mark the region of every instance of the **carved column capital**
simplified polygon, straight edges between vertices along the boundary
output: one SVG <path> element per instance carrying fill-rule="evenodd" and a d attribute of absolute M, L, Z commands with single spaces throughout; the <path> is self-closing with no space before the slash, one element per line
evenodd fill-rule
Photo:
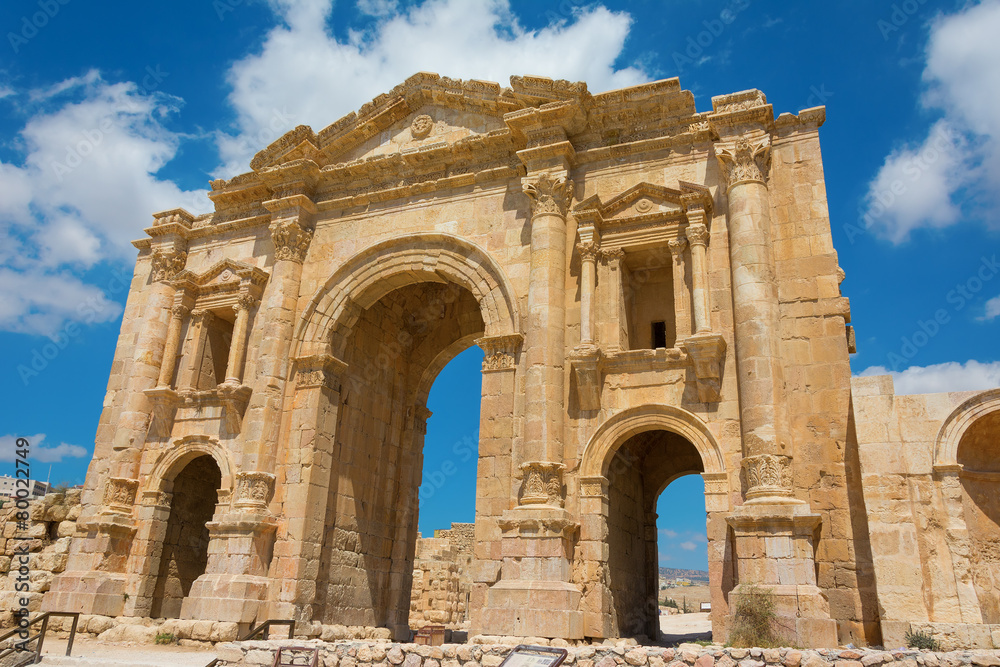
<path fill-rule="evenodd" d="M 520 505 L 547 505 L 561 508 L 564 504 L 562 489 L 562 474 L 565 466 L 561 463 L 542 461 L 532 461 L 523 463 L 520 467 L 523 477 L 520 498 Z"/>
<path fill-rule="evenodd" d="M 721 143 L 716 145 L 716 156 L 721 166 L 728 188 L 743 182 L 758 182 L 766 185 L 768 179 L 770 164 L 770 138 L 766 135 L 754 138 L 741 137 L 730 143 L 725 144 Z"/>
<path fill-rule="evenodd" d="M 173 306 L 171 310 L 173 318 L 176 319 L 181 320 L 185 317 L 191 312 L 191 308 L 187 306 L 182 304 L 178 304 Z"/>
<path fill-rule="evenodd" d="M 233 309 L 237 314 L 241 311 L 250 311 L 257 303 L 259 300 L 248 292 L 240 292 L 237 297 L 236 303 L 233 305 Z"/>
<path fill-rule="evenodd" d="M 340 391 L 343 377 L 346 372 L 348 365 L 344 362 L 328 354 L 317 355 L 295 358 L 295 370 L 294 379 L 296 387 L 300 389 L 320 387 L 334 391 Z"/>
<path fill-rule="evenodd" d="M 791 464 L 790 457 L 772 454 L 761 454 L 744 458 L 742 464 L 747 484 L 746 500 L 751 500 L 764 497 L 786 497 L 791 495 Z"/>
<path fill-rule="evenodd" d="M 610 265 L 613 269 L 617 269 L 621 261 L 624 257 L 625 253 L 623 249 L 619 247 L 613 247 L 601 250 L 601 257 L 604 262 Z"/>
<path fill-rule="evenodd" d="M 295 219 L 288 219 L 273 223 L 270 228 L 273 242 L 275 246 L 275 260 L 288 260 L 299 263 L 303 262 L 313 235 L 311 231 L 304 229 Z"/>
<path fill-rule="evenodd" d="M 127 513 L 131 513 L 135 502 L 139 481 L 134 479 L 112 477 L 107 482 L 103 499 L 103 504 L 109 508 L 115 511 Z"/>
<path fill-rule="evenodd" d="M 158 249 L 153 251 L 151 256 L 152 268 L 151 275 L 154 282 L 158 282 L 171 280 L 181 271 L 185 268 L 187 253 L 174 249 Z"/>
<path fill-rule="evenodd" d="M 709 232 L 706 226 L 700 222 L 696 224 L 692 224 L 687 227 L 685 232 L 687 240 L 692 246 L 700 246 L 705 247 L 708 245 L 709 237 Z"/>
<path fill-rule="evenodd" d="M 509 370 L 515 368 L 517 354 L 523 341 L 523 336 L 519 334 L 506 334 L 508 335 L 488 336 L 473 341 L 485 352 L 482 368 L 483 372 Z"/>
<path fill-rule="evenodd" d="M 683 257 L 683 252 L 689 242 L 686 237 L 679 237 L 678 238 L 670 240 L 667 244 L 672 257 L 676 260 Z"/>
<path fill-rule="evenodd" d="M 256 509 L 261 510 L 265 509 L 273 496 L 275 480 L 275 475 L 259 471 L 237 472 L 233 504 L 234 508 Z"/>
<path fill-rule="evenodd" d="M 600 248 L 594 241 L 580 243 L 576 246 L 582 261 L 586 261 L 595 262 L 600 253 Z"/>
<path fill-rule="evenodd" d="M 522 190 L 530 198 L 532 205 L 532 216 L 544 214 L 552 214 L 565 217 L 573 195 L 573 183 L 564 176 L 543 173 L 537 176 L 522 178 Z"/>
<path fill-rule="evenodd" d="M 193 322 L 197 323 L 206 324 L 206 325 L 210 323 L 214 317 L 214 315 L 210 310 L 204 309 L 195 309 L 190 311 L 190 315 Z"/>

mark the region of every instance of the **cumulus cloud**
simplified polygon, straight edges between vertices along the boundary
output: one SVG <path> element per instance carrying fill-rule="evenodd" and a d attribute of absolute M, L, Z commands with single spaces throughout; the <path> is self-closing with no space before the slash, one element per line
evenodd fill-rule
<path fill-rule="evenodd" d="M 596 5 L 577 10 L 569 21 L 562 20 L 537 31 L 522 28 L 507 0 L 426 0 L 397 14 L 381 18 L 368 31 L 352 31 L 345 40 L 338 40 L 325 29 L 333 0 L 272 0 L 271 5 L 282 21 L 267 34 L 260 52 L 236 62 L 229 71 L 230 101 L 238 115 L 236 131 L 219 135 L 218 142 L 224 163 L 222 176 L 245 171 L 252 154 L 299 123 L 320 129 L 422 70 L 437 72 L 450 77 L 486 79 L 504 83 L 514 74 L 531 74 L 584 81 L 595 92 L 637 84 L 650 78 L 637 66 L 615 68 L 631 25 L 631 16 Z M 364 0 L 358 8 L 369 13 L 388 11 L 393 2 Z"/>
<path fill-rule="evenodd" d="M 986 302 L 984 316 L 980 319 L 987 320 L 991 320 L 1000 316 L 1000 296 L 990 299 Z"/>
<path fill-rule="evenodd" d="M 675 531 L 670 529 L 660 529 L 659 534 L 664 537 L 671 539 L 677 538 L 679 534 Z"/>
<path fill-rule="evenodd" d="M 691 541 L 686 541 L 679 544 L 680 548 L 689 551 L 693 551 L 698 547 L 695 543 Z"/>
<path fill-rule="evenodd" d="M 1000 61 L 1000 41 L 994 37 L 1000 29 L 1000 0 L 988 0 L 978 4 L 969 5 L 957 13 L 938 17 L 931 26 L 923 75 L 926 86 L 922 104 L 943 114 L 942 119 L 933 125 L 926 138 L 916 144 L 899 148 L 890 154 L 869 186 L 864 217 L 865 227 L 896 244 L 905 241 L 916 228 L 945 228 L 961 219 L 957 202 L 961 198 L 981 199 L 992 207 L 1000 203 L 996 196 L 1000 181 L 1000 117 L 994 112 L 1000 102 L 1000 69 L 988 64 Z"/>
<path fill-rule="evenodd" d="M 0 330 L 52 336 L 66 320 L 83 320 L 80 304 L 96 305 L 97 318 L 88 321 L 106 321 L 117 317 L 121 310 L 95 286 L 86 284 L 78 274 L 102 262 L 131 263 L 135 250 L 129 244 L 151 220 L 151 213 L 180 205 L 198 211 L 210 206 L 202 191 L 186 191 L 155 174 L 175 155 L 182 137 L 164 126 L 163 121 L 179 109 L 179 100 L 128 82 L 107 83 L 96 70 L 21 95 L 38 110 L 21 129 L 17 140 L 24 157 L 15 163 L 0 163 L 0 237 L 3 241 L 0 251 Z"/>
<path fill-rule="evenodd" d="M 10 463 L 14 462 L 17 457 L 16 451 L 18 447 L 16 441 L 19 436 L 24 438 L 29 442 L 28 455 L 29 462 L 50 463 L 59 463 L 65 458 L 81 458 L 89 455 L 88 449 L 80 446 L 64 443 L 52 447 L 44 446 L 45 433 L 26 436 L 6 435 L 0 437 L 0 461 Z"/>
<path fill-rule="evenodd" d="M 860 372 L 858 376 L 892 375 L 896 395 L 982 390 L 1000 386 L 1000 361 L 996 362 L 982 363 L 975 360 L 970 360 L 965 363 L 949 362 L 922 367 L 912 366 L 902 371 L 890 371 L 882 366 L 869 367 Z"/>

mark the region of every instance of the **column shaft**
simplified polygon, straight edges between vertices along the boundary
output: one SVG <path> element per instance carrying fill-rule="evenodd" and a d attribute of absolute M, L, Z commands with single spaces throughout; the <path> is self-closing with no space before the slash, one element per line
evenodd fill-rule
<path fill-rule="evenodd" d="M 249 312 L 254 300 L 247 294 L 241 294 L 238 298 L 238 302 L 234 307 L 236 318 L 228 360 L 225 382 L 231 384 L 240 384 L 242 380 L 243 364 L 248 327 Z"/>
<path fill-rule="evenodd" d="M 699 334 L 711 332 L 711 324 L 709 311 L 706 248 L 708 240 L 708 232 L 705 224 L 699 223 L 688 226 L 687 235 L 691 250 L 692 266 L 692 301 L 695 332 Z"/>
<path fill-rule="evenodd" d="M 211 311 L 201 310 L 194 310 L 192 314 L 192 344 L 183 379 L 177 383 L 185 388 L 198 390 L 202 363 L 207 342 L 207 325 L 212 316 Z"/>
<path fill-rule="evenodd" d="M 687 245 L 687 238 L 681 237 L 670 241 L 668 245 L 672 256 L 675 327 L 676 341 L 678 342 L 692 335 L 691 294 L 686 282 L 686 266 L 684 250 Z"/>
<path fill-rule="evenodd" d="M 162 388 L 171 388 L 177 356 L 179 351 L 181 331 L 184 317 L 190 310 L 182 305 L 174 305 L 172 312 L 172 318 L 169 325 L 157 385 Z"/>
<path fill-rule="evenodd" d="M 593 244 L 580 247 L 582 261 L 581 272 L 581 345 L 594 345 L 594 295 L 596 284 L 596 261 L 597 251 Z"/>

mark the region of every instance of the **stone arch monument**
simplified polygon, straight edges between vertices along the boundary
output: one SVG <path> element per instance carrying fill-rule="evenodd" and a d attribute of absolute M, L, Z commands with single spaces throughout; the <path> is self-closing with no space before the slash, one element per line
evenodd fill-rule
<path fill-rule="evenodd" d="M 428 388 L 448 360 L 474 343 L 484 350 L 470 613 L 473 633 L 576 639 L 655 634 L 655 499 L 669 482 L 688 473 L 705 478 L 713 627 L 724 636 L 732 602 L 744 582 L 772 588 L 787 640 L 802 646 L 889 642 L 912 622 L 950 624 L 977 638 L 996 611 L 978 599 L 994 589 L 995 565 L 961 561 L 965 542 L 993 531 L 997 508 L 976 503 L 999 473 L 978 454 L 995 424 L 974 396 L 894 397 L 890 378 L 850 378 L 853 332 L 830 228 L 819 143 L 824 108 L 777 115 L 757 89 L 716 97 L 704 112 L 675 78 L 594 95 L 581 83 L 515 76 L 508 86 L 421 73 L 320 131 L 300 125 L 255 155 L 247 173 L 211 182 L 214 212 L 195 216 L 180 208 L 155 214 L 139 252 L 69 561 L 44 598 L 44 608 L 110 615 L 163 615 L 245 623 L 271 618 L 386 628 L 406 638 Z M 955 525 L 935 533 L 909 504 L 884 520 L 902 478 L 922 487 Z M 193 524 L 204 538 L 176 581 L 163 579 L 160 564 L 179 549 L 172 526 Z M 902 534 L 942 542 L 908 564 Z M 933 569 L 935 605 L 924 606 L 918 584 Z"/>

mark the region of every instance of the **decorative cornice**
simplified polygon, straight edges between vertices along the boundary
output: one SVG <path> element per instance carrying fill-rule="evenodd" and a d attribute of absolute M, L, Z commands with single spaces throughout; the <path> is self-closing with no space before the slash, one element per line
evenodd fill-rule
<path fill-rule="evenodd" d="M 302 228 L 296 220 L 287 219 L 273 223 L 270 228 L 272 238 L 275 248 L 275 261 L 287 260 L 299 263 L 303 262 L 314 232 Z"/>
<path fill-rule="evenodd" d="M 340 391 L 344 374 L 349 366 L 344 362 L 328 354 L 322 354 L 295 358 L 295 373 L 294 377 L 296 389 L 320 387 L 336 391 Z"/>
<path fill-rule="evenodd" d="M 564 176 L 545 173 L 534 176 L 522 178 L 522 190 L 530 198 L 532 206 L 532 216 L 547 214 L 552 214 L 565 217 L 573 195 L 573 183 Z"/>
<path fill-rule="evenodd" d="M 770 138 L 767 134 L 751 138 L 743 135 L 734 142 L 716 144 L 716 156 L 721 166 L 728 190 L 741 183 L 752 182 L 767 183 L 770 165 Z"/>

